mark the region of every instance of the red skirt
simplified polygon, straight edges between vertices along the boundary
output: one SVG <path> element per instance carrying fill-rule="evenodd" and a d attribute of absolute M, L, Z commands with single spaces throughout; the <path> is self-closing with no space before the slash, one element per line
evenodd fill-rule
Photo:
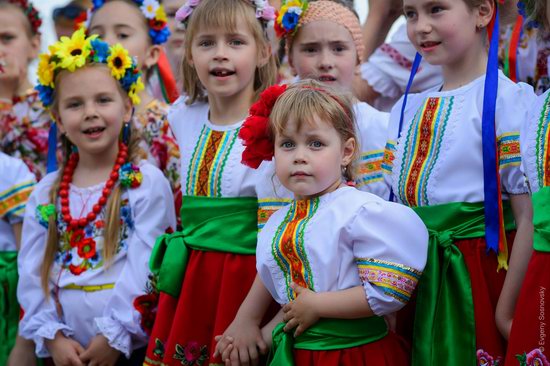
<path fill-rule="evenodd" d="M 550 327 L 550 253 L 535 251 L 530 260 L 527 271 L 516 306 L 508 347 L 505 366 L 521 365 L 520 359 L 525 358 L 525 365 L 550 366 Z"/>
<path fill-rule="evenodd" d="M 338 350 L 322 351 L 312 351 L 296 349 L 294 351 L 295 366 L 393 366 L 410 365 L 410 360 L 409 351 L 403 339 L 391 331 L 387 336 L 378 341 L 361 346 Z"/>
<path fill-rule="evenodd" d="M 215 359 L 212 357 L 216 343 L 214 337 L 222 334 L 233 320 L 240 306 L 251 287 L 256 275 L 256 267 L 255 256 L 216 252 L 208 252 L 191 250 L 179 299 L 162 293 L 159 302 L 157 315 L 148 347 L 144 365 L 197 365 L 224 364 L 219 357 Z"/>

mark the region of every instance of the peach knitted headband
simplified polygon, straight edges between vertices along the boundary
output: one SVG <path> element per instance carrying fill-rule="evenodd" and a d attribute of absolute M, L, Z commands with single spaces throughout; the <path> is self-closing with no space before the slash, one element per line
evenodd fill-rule
<path fill-rule="evenodd" d="M 314 21 L 326 20 L 336 23 L 345 27 L 351 34 L 355 44 L 359 63 L 362 59 L 364 48 L 360 23 L 356 15 L 349 9 L 343 5 L 329 0 L 312 1 L 308 3 L 301 1 L 292 0 L 286 2 L 282 7 L 277 17 L 275 24 L 275 29 L 278 35 L 288 37 L 287 50 L 298 28 Z M 299 4 L 299 7 L 294 6 Z"/>

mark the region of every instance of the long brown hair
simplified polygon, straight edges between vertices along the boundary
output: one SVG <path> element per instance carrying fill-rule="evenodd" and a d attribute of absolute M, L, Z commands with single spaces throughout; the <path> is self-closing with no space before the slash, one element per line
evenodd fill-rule
<path fill-rule="evenodd" d="M 193 39 L 201 29 L 220 28 L 235 31 L 239 22 L 244 22 L 249 28 L 254 38 L 259 52 L 269 47 L 269 41 L 261 23 L 256 17 L 254 5 L 250 1 L 240 0 L 202 0 L 193 11 L 186 29 L 185 55 L 182 61 L 182 77 L 184 94 L 188 96 L 186 103 L 190 105 L 196 101 L 207 101 L 206 91 L 202 85 L 194 68 L 189 62 L 191 58 L 191 51 Z M 256 69 L 254 83 L 255 101 L 261 92 L 276 82 L 277 69 L 275 55 L 270 55 L 268 62 L 264 65 Z"/>
<path fill-rule="evenodd" d="M 104 241 L 102 254 L 105 265 L 109 265 L 116 254 L 119 242 L 120 232 L 120 214 L 122 190 L 118 182 L 114 187 L 105 207 L 105 214 Z M 50 215 L 48 224 L 47 240 L 41 270 L 41 285 L 47 297 L 49 296 L 49 280 L 51 269 L 55 256 L 59 249 L 59 239 L 57 220 L 56 215 Z M 59 190 L 62 178 L 62 173 L 68 161 L 74 145 L 63 135 L 61 137 L 63 156 L 56 179 L 49 192 L 49 202 L 57 207 L 58 203 Z M 139 145 L 141 138 L 138 131 L 135 127 L 133 121 L 129 121 L 131 132 L 128 144 L 128 162 L 137 163 L 142 158 L 143 153 Z M 58 105 L 57 94 L 54 90 L 54 102 L 52 106 L 53 111 L 57 111 Z M 117 83 L 119 93 L 126 99 L 128 96 L 121 87 L 119 83 Z M 63 72 L 56 76 L 55 84 L 59 86 L 59 79 Z M 103 65 L 93 65 L 90 67 L 106 67 Z"/>

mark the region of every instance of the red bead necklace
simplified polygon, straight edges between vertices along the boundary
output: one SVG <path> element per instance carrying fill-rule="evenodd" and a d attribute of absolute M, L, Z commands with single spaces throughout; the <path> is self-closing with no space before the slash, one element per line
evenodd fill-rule
<path fill-rule="evenodd" d="M 70 213 L 69 190 L 69 186 L 73 178 L 74 171 L 78 163 L 79 157 L 78 153 L 72 153 L 64 169 L 59 191 L 59 195 L 61 199 L 61 212 L 63 220 L 67 223 L 70 229 L 85 228 L 89 223 L 93 222 L 106 204 L 107 200 L 119 178 L 119 170 L 126 161 L 128 147 L 124 144 L 119 142 L 119 151 L 109 179 L 106 183 L 103 189 L 102 194 L 97 203 L 93 206 L 92 211 L 85 216 L 78 219 L 72 217 Z"/>

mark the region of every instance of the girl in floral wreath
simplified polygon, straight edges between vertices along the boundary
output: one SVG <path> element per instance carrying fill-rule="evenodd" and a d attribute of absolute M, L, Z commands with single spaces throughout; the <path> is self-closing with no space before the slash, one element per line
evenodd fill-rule
<path fill-rule="evenodd" d="M 39 13 L 29 0 L 0 0 L 0 150 L 9 155 L 23 160 L 35 176 L 38 181 L 45 175 L 46 169 L 48 134 L 51 118 L 45 111 L 27 75 L 28 65 L 37 57 L 40 47 L 40 30 L 41 21 Z"/>
<path fill-rule="evenodd" d="M 515 295 L 507 308 L 513 309 L 513 320 L 510 312 L 500 322 L 503 333 L 508 339 L 508 347 L 505 366 L 529 366 L 533 365 L 550 366 L 550 342 L 546 335 L 549 329 L 544 327 L 548 322 L 550 311 L 550 277 L 547 272 L 550 261 L 550 238 L 548 234 L 550 223 L 548 206 L 550 202 L 550 157 L 549 153 L 550 141 L 549 129 L 550 115 L 550 91 L 545 91 L 533 104 L 529 117 L 525 122 L 521 131 L 522 163 L 523 170 L 528 180 L 532 196 L 534 235 L 533 246 L 534 250 L 529 262 L 525 261 L 526 273 L 524 280 L 516 284 Z M 548 2 L 524 1 L 523 5 L 529 20 L 539 23 L 539 31 L 543 37 L 550 35 L 550 13 L 548 13 Z"/>
<path fill-rule="evenodd" d="M 259 235 L 257 253 L 257 279 L 232 324 L 221 339 L 216 349 L 230 365 L 246 364 L 247 354 L 255 352 L 256 347 L 249 334 L 260 326 L 258 319 L 262 318 L 272 297 L 282 306 L 281 312 L 261 331 L 265 342 L 272 344 L 270 365 L 321 365 L 325 366 L 348 365 L 409 365 L 407 352 L 395 334 L 389 331 L 383 316 L 395 312 L 407 303 L 426 262 L 428 234 L 419 217 L 407 207 L 386 201 L 374 195 L 345 184 L 353 180 L 353 165 L 358 154 L 352 102 L 349 96 L 314 81 L 306 80 L 290 86 L 276 86 L 265 91 L 258 103 L 268 106 L 266 112 L 260 113 L 256 105 L 251 108 L 251 115 L 245 122 L 243 129 L 252 128 L 258 135 L 242 134 L 247 150 L 253 151 L 259 147 L 254 141 L 264 139 L 270 142 L 277 176 L 284 186 L 295 194 L 291 204 L 273 214 Z"/>
<path fill-rule="evenodd" d="M 528 259 L 532 236 L 531 206 L 521 169 L 519 131 L 534 96 L 532 88 L 524 83 L 514 83 L 498 69 L 498 32 L 492 31 L 491 41 L 487 42 L 487 30 L 498 29 L 496 2 L 492 0 L 462 0 L 458 1 L 404 0 L 408 35 L 417 52 L 412 72 L 413 76 L 421 59 L 442 68 L 443 84 L 417 94 L 406 95 L 392 108 L 385 162 L 389 168 L 385 177 L 392 189 L 395 200 L 414 209 L 430 231 L 428 262 L 418 286 L 412 338 L 412 365 L 435 365 L 443 360 L 446 365 L 484 365 L 492 359 L 501 362 L 506 353 L 506 341 L 501 335 L 495 318 L 499 312 L 497 304 L 509 302 L 524 273 L 522 262 Z"/>
<path fill-rule="evenodd" d="M 145 86 L 140 83 L 136 85 L 136 90 L 132 90 L 130 96 L 137 95 L 142 101 L 136 106 L 135 117 L 136 126 L 142 137 L 142 148 L 147 154 L 148 160 L 159 168 L 165 174 L 171 185 L 176 202 L 176 209 L 178 211 L 181 199 L 180 182 L 179 149 L 168 123 L 167 118 L 169 103 L 174 100 L 175 86 L 167 59 L 162 48 L 163 44 L 168 40 L 170 33 L 164 8 L 157 0 L 95 0 L 88 21 L 88 34 L 96 34 L 110 44 L 120 43 L 137 61 L 138 67 L 142 74 L 142 81 Z M 169 82 L 160 84 L 163 95 L 152 92 L 152 80 L 158 80 L 158 70 L 163 70 L 164 76 L 169 73 L 168 77 L 160 78 Z"/>
<path fill-rule="evenodd" d="M 181 177 L 183 194 L 181 216 L 183 230 L 160 239 L 152 255 L 151 267 L 158 276 L 161 293 L 157 317 L 145 360 L 147 365 L 205 365 L 223 363 L 219 357 L 212 357 L 215 343 L 214 336 L 223 332 L 234 317 L 255 278 L 255 253 L 257 232 L 265 223 L 269 214 L 281 206 L 284 198 L 289 196 L 274 178 L 272 163 L 264 163 L 256 171 L 240 163 L 244 147 L 237 136 L 250 107 L 264 89 L 274 83 L 276 74 L 275 60 L 266 34 L 268 22 L 274 18 L 274 9 L 264 0 L 190 0 L 176 13 L 186 31 L 185 54 L 182 64 L 185 97 L 175 102 L 169 115 L 170 124 L 176 136 L 181 154 Z M 256 159 L 259 166 L 263 159 Z"/>
<path fill-rule="evenodd" d="M 308 2 L 307 0 L 285 0 L 275 22 L 275 31 L 279 37 L 285 37 L 289 64 L 294 74 L 301 79 L 312 78 L 325 84 L 341 88 L 346 91 L 352 91 L 353 83 L 361 63 L 364 47 L 359 19 L 351 9 L 335 1 L 325 0 Z M 358 148 L 361 152 L 360 163 L 357 167 L 356 184 L 359 189 L 373 193 L 387 199 L 389 191 L 383 179 L 382 162 L 389 117 L 387 113 L 380 112 L 366 103 L 355 101 L 354 106 L 357 122 L 359 141 Z"/>
<path fill-rule="evenodd" d="M 147 263 L 156 237 L 175 227 L 173 199 L 168 182 L 157 168 L 140 158 L 139 137 L 132 123 L 132 101 L 140 101 L 129 96 L 135 89 L 140 77 L 137 65 L 123 50 L 120 45 L 110 46 L 96 36 L 86 37 L 82 29 L 49 47 L 50 52 L 41 56 L 39 91 L 42 103 L 51 110 L 61 132 L 64 151 L 61 169 L 48 175 L 37 185 L 28 202 L 23 228 L 22 244 L 18 260 L 20 276 L 18 298 L 24 311 L 20 326 L 20 335 L 35 341 L 37 356 L 52 357 L 56 365 L 91 365 L 140 364 L 144 357 L 138 350 L 146 345 L 153 318 L 157 295 L 154 286 L 154 280 L 147 270 Z"/>

